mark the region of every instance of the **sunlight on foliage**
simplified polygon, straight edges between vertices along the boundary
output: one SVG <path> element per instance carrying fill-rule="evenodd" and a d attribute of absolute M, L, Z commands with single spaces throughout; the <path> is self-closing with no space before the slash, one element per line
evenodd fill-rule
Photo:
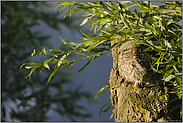
<path fill-rule="evenodd" d="M 162 79 L 165 83 L 170 82 L 175 88 L 170 91 L 170 93 L 176 93 L 179 98 L 182 99 L 182 82 L 181 84 L 182 76 L 182 27 L 181 23 L 182 19 L 182 1 L 162 1 L 161 5 L 157 6 L 148 1 L 120 1 L 114 2 L 110 1 L 106 2 L 98 1 L 93 1 L 91 2 L 60 2 L 56 8 L 63 6 L 60 10 L 61 13 L 68 5 L 69 7 L 64 17 L 64 18 L 69 15 L 71 17 L 72 14 L 81 10 L 85 19 L 81 22 L 80 26 L 82 26 L 88 22 L 92 21 L 90 25 L 90 31 L 93 30 L 95 34 L 91 35 L 84 34 L 81 30 L 83 40 L 79 42 L 75 43 L 76 42 L 67 41 L 61 38 L 62 42 L 68 47 L 61 47 L 67 49 L 67 51 L 63 51 L 58 49 L 50 49 L 49 51 L 41 50 L 45 55 L 50 56 L 49 60 L 44 62 L 40 64 L 24 63 L 21 67 L 25 65 L 32 65 L 32 69 L 30 73 L 27 77 L 31 78 L 30 77 L 33 72 L 39 67 L 43 65 L 45 68 L 50 69 L 48 65 L 56 58 L 58 62 L 53 64 L 57 65 L 56 66 L 50 76 L 48 80 L 49 81 L 59 68 L 63 70 L 74 64 L 76 62 L 81 60 L 88 59 L 87 63 L 77 72 L 79 72 L 85 69 L 90 63 L 92 61 L 104 54 L 111 51 L 109 50 L 114 47 L 118 47 L 126 41 L 132 41 L 140 45 L 145 45 L 148 47 L 143 51 L 148 57 L 151 61 L 151 69 L 155 72 L 162 74 Z M 83 58 L 72 60 L 67 59 L 67 55 L 68 53 L 82 56 Z M 114 39 L 119 39 L 115 44 L 111 46 L 111 41 L 116 40 Z M 38 54 L 34 51 L 31 55 L 43 55 L 42 53 Z M 155 56 L 148 54 L 150 52 L 155 52 Z M 65 57 L 59 60 L 55 56 Z M 137 9 L 131 9 L 136 5 Z M 123 43 L 122 39 L 126 39 Z M 92 53 L 92 55 L 88 55 L 88 53 Z M 50 51 L 54 54 L 49 54 Z M 30 66 L 26 68 L 31 68 Z"/>

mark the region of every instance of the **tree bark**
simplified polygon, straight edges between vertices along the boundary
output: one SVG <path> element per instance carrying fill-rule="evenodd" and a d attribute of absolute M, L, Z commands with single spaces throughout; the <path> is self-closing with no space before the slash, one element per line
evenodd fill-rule
<path fill-rule="evenodd" d="M 120 76 L 118 68 L 118 54 L 119 56 L 118 48 L 112 48 L 113 66 L 112 71 L 111 69 L 110 77 L 109 81 L 111 94 L 110 96 L 112 105 L 113 105 L 113 111 L 115 119 L 115 122 L 169 122 L 183 121 L 180 118 L 180 109 L 175 110 L 174 112 L 170 112 L 170 108 L 171 108 L 168 102 L 169 102 L 172 96 L 170 96 L 167 92 L 168 90 L 166 86 L 162 89 L 159 88 L 155 86 L 156 87 L 151 87 L 143 86 L 139 89 L 139 93 L 133 93 L 133 89 L 134 83 L 132 83 L 124 81 L 124 78 Z M 111 46 L 112 45 L 117 42 L 116 41 L 116 40 L 111 42 Z"/>

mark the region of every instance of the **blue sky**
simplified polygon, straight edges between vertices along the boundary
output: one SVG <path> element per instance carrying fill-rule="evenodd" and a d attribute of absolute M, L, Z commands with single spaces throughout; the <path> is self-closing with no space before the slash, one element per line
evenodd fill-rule
<path fill-rule="evenodd" d="M 99 90 L 106 85 L 104 83 L 108 83 L 111 67 L 112 69 L 112 56 L 106 56 L 109 54 L 104 54 L 104 55 L 96 59 L 90 63 L 90 65 L 85 68 L 86 69 L 71 77 L 73 82 L 75 83 L 75 86 L 83 85 L 82 89 L 83 91 L 87 91 L 94 95 L 96 95 Z M 76 42 L 82 39 L 78 36 L 82 34 L 78 31 L 80 30 L 74 32 L 74 33 L 65 26 L 64 25 L 60 25 L 61 32 L 55 30 L 47 26 L 45 23 L 41 22 L 41 24 L 32 28 L 32 31 L 40 31 L 45 35 L 51 35 L 52 37 L 50 40 L 54 49 L 59 48 L 59 46 L 63 44 L 59 38 L 59 36 L 64 39 L 70 41 Z M 102 94 L 96 99 L 97 103 L 98 104 L 89 104 L 86 100 L 82 99 L 79 103 L 86 107 L 90 110 L 92 114 L 92 118 L 87 118 L 86 121 L 109 121 L 111 122 L 115 120 L 113 119 L 109 120 L 109 118 L 112 112 L 112 109 L 106 112 L 102 113 L 100 117 L 99 116 L 99 112 L 101 107 L 105 104 L 111 101 L 109 100 L 110 93 L 108 89 L 104 95 Z M 47 116 L 51 117 L 49 121 L 70 121 L 69 119 L 61 117 L 60 115 L 53 111 L 49 111 Z M 71 68 L 70 70 L 66 71 L 67 72 L 69 71 L 75 73 L 85 64 L 86 64 L 86 61 L 78 61 L 80 62 L 74 64 Z M 56 4 L 52 1 L 52 7 L 51 7 L 45 10 L 48 11 L 59 12 L 59 8 L 55 9 Z M 83 18 L 81 16 L 81 20 L 77 21 L 78 25 L 81 23 Z M 85 28 L 89 28 L 89 23 L 84 26 Z M 38 58 L 34 57 L 36 58 L 31 57 L 32 60 Z M 79 12 L 76 16 L 80 16 Z M 77 59 L 77 56 L 73 58 Z M 63 17 L 63 14 L 60 15 Z M 80 119 L 75 119 L 78 120 Z"/>

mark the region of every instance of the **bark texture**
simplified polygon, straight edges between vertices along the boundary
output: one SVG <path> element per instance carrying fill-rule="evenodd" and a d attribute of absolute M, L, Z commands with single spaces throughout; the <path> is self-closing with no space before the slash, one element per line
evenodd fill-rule
<path fill-rule="evenodd" d="M 109 81 L 111 94 L 110 99 L 111 97 L 111 102 L 114 108 L 113 111 L 116 123 L 117 122 L 166 122 L 171 121 L 169 122 L 182 121 L 178 118 L 180 117 L 179 110 L 175 110 L 174 112 L 170 112 L 170 107 L 168 103 L 170 99 L 170 95 L 167 92 L 167 88 L 165 87 L 161 89 L 157 87 L 148 87 L 141 84 L 141 86 L 139 89 L 139 93 L 133 93 L 132 94 L 133 90 L 134 83 L 126 82 L 123 77 L 122 78 L 119 74 L 118 63 L 118 54 L 119 56 L 118 48 L 113 48 L 112 50 L 113 62 L 113 67 L 110 74 L 110 78 Z M 114 41 L 110 43 L 113 45 L 116 41 Z"/>

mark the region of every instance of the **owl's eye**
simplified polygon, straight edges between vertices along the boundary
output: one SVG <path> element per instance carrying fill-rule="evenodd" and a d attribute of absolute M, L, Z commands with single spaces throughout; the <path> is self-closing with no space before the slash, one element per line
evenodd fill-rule
<path fill-rule="evenodd" d="M 126 49 L 122 52 L 125 52 L 129 50 L 130 49 Z"/>

